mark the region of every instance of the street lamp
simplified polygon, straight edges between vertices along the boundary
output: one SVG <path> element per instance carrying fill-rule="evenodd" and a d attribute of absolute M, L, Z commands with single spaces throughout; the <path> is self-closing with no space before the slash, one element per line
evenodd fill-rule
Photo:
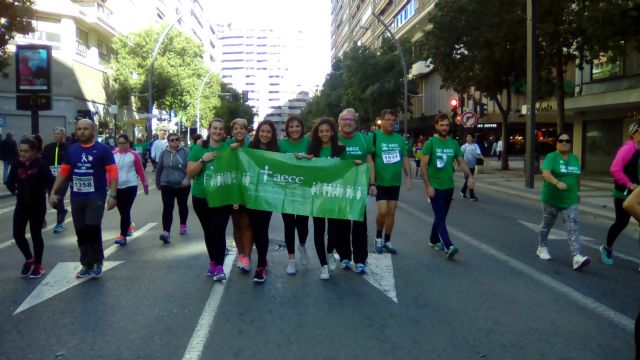
<path fill-rule="evenodd" d="M 196 116 L 197 118 L 197 132 L 199 135 L 200 131 L 200 99 L 205 85 L 213 71 L 214 70 L 210 70 L 205 77 L 202 82 L 200 86 L 197 98 Z"/>
<path fill-rule="evenodd" d="M 404 118 L 404 134 L 406 138 L 408 131 L 408 124 L 407 120 L 408 114 L 408 88 L 407 67 L 403 51 L 401 46 L 399 42 L 392 31 L 386 23 L 373 10 L 371 14 L 381 24 L 392 39 L 396 46 L 398 50 L 403 70 L 404 94 L 403 98 L 404 112 L 403 110 Z"/>
<path fill-rule="evenodd" d="M 153 101 L 153 86 L 152 82 L 153 78 L 153 70 L 154 64 L 160 49 L 162 43 L 170 31 L 181 19 L 183 15 L 181 12 L 174 21 L 174 22 L 169 25 L 161 35 L 156 44 L 149 67 L 148 74 L 148 85 L 149 105 L 149 109 L 150 119 L 148 125 L 148 139 L 150 139 L 152 135 L 152 117 L 154 104 Z"/>

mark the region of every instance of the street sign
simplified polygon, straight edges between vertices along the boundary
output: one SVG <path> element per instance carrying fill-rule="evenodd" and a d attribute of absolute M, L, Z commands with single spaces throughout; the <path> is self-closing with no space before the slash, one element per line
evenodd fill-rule
<path fill-rule="evenodd" d="M 4 116 L 0 116 L 0 128 L 2 128 L 6 126 L 6 118 Z"/>
<path fill-rule="evenodd" d="M 37 94 L 30 95 L 16 94 L 16 109 L 26 111 L 35 111 L 52 110 L 52 100 L 51 95 Z"/>
<path fill-rule="evenodd" d="M 461 122 L 464 127 L 472 127 L 476 126 L 477 122 L 477 116 L 474 112 L 470 111 L 467 111 L 462 114 L 461 118 Z"/>

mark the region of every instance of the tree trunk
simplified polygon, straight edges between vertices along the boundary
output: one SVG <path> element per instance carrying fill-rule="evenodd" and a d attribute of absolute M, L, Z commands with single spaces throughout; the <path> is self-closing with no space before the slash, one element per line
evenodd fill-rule
<path fill-rule="evenodd" d="M 563 62 L 562 51 L 560 50 L 557 54 L 555 59 L 556 85 L 557 112 L 557 135 L 560 135 L 564 131 L 565 119 L 565 104 L 564 81 Z"/>
<path fill-rule="evenodd" d="M 501 139 L 503 143 L 503 147 L 501 161 L 501 170 L 509 170 L 509 162 L 508 158 L 509 154 L 509 137 L 508 120 L 511 109 L 511 84 L 507 79 L 506 84 L 506 103 L 507 105 L 505 109 L 497 96 L 493 96 L 493 99 L 497 106 L 501 114 L 502 118 L 502 130 Z"/>

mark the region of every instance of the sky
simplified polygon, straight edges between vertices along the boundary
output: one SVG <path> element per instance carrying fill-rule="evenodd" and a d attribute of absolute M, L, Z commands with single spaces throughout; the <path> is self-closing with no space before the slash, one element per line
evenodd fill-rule
<path fill-rule="evenodd" d="M 243 25 L 252 25 L 303 31 L 304 43 L 304 58 L 289 60 L 295 62 L 303 61 L 306 69 L 301 82 L 307 90 L 312 91 L 316 86 L 321 87 L 326 75 L 330 70 L 330 34 L 331 30 L 330 23 L 330 12 L 331 4 L 330 0 L 206 0 L 200 2 L 207 7 L 207 11 L 211 16 L 210 21 L 223 24 L 230 22 Z"/>

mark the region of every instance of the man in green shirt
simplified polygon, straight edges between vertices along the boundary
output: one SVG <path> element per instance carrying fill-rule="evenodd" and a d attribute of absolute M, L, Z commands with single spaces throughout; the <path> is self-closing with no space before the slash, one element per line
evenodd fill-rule
<path fill-rule="evenodd" d="M 355 268 L 358 273 L 362 274 L 366 274 L 367 246 L 367 231 L 366 208 L 363 221 L 337 220 L 335 221 L 336 228 L 333 233 L 336 239 L 337 251 L 340 258 L 342 269 L 350 269 L 352 257 L 355 264 Z M 338 118 L 339 133 L 338 138 L 340 143 L 346 147 L 346 159 L 351 160 L 357 160 L 370 165 L 370 170 L 368 176 L 369 181 L 375 179 L 375 175 L 372 156 L 373 150 L 373 146 L 369 137 L 364 135 L 357 130 L 358 126 L 357 112 L 353 109 L 349 108 L 342 111 Z M 373 186 L 369 191 L 373 194 Z"/>
<path fill-rule="evenodd" d="M 448 137 L 451 121 L 447 115 L 442 113 L 436 116 L 435 123 L 436 134 L 425 143 L 422 150 L 421 172 L 428 200 L 431 204 L 434 214 L 434 220 L 431 231 L 429 245 L 440 250 L 444 250 L 448 258 L 453 258 L 460 250 L 451 242 L 446 225 L 446 218 L 453 198 L 454 186 L 453 176 L 454 168 L 453 161 L 457 162 L 459 167 L 468 178 L 467 187 L 473 190 L 474 182 L 473 176 L 463 159 L 463 155 L 458 142 Z"/>
<path fill-rule="evenodd" d="M 403 171 L 405 176 L 407 190 L 412 189 L 411 169 L 406 146 L 402 136 L 394 132 L 395 123 L 397 118 L 397 112 L 392 109 L 384 109 L 381 114 L 381 130 L 374 132 L 372 140 L 375 151 L 374 163 L 375 171 L 375 181 L 369 181 L 370 192 L 375 193 L 377 208 L 375 250 L 378 254 L 386 251 L 395 255 L 398 251 L 389 243 L 395 219 L 395 215 Z"/>

